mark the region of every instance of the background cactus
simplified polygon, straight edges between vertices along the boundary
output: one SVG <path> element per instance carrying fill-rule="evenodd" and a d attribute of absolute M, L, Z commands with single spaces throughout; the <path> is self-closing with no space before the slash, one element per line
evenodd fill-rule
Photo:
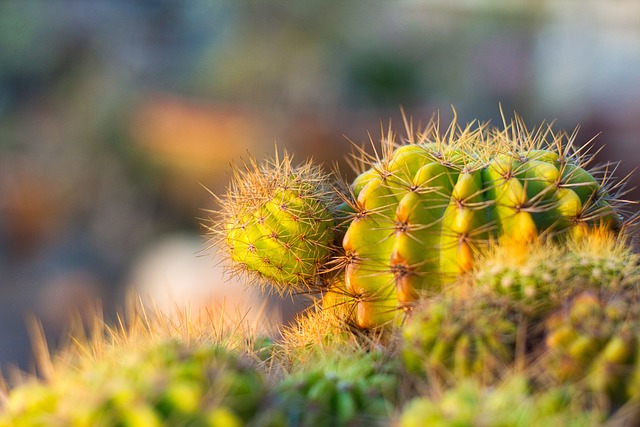
<path fill-rule="evenodd" d="M 597 170 L 585 170 L 590 160 L 582 148 L 574 148 L 575 137 L 544 129 L 530 134 L 518 120 L 502 130 L 488 130 L 485 126 L 460 128 L 454 122 L 443 135 L 436 124 L 422 134 L 409 136 L 408 144 L 398 145 L 390 134 L 384 142 L 382 154 L 372 157 L 362 154 L 362 172 L 353 183 L 353 218 L 343 239 L 346 291 L 354 299 L 356 322 L 362 328 L 375 327 L 393 320 L 397 310 L 410 304 L 420 292 L 435 293 L 461 273 L 470 271 L 489 240 L 508 241 L 527 241 L 545 235 L 579 235 L 594 226 L 617 229 L 621 226 L 621 219 L 616 208 L 618 202 L 611 194 L 610 176 L 602 177 Z"/>
<path fill-rule="evenodd" d="M 225 198 L 219 199 L 221 220 L 213 223 L 212 232 L 219 237 L 232 262 L 233 270 L 239 274 L 250 274 L 261 283 L 267 281 L 280 292 L 294 292 L 307 289 L 316 283 L 318 271 L 328 257 L 334 241 L 334 217 L 338 196 L 331 184 L 330 177 L 310 161 L 296 168 L 292 163 L 292 158 L 285 152 L 281 158 L 276 151 L 275 158 L 260 164 L 253 160 L 246 164 L 244 169 L 236 168 Z"/>

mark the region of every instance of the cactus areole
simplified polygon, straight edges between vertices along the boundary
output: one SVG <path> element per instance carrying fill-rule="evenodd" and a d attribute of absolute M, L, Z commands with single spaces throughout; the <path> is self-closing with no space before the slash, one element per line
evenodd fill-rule
<path fill-rule="evenodd" d="M 545 127 L 531 134 L 519 121 L 502 130 L 489 130 L 482 126 L 462 128 L 453 125 L 443 134 L 435 127 L 401 145 L 394 143 L 391 135 L 384 141 L 382 154 L 371 156 L 362 151 L 359 157 L 362 172 L 352 184 L 353 202 L 346 209 L 352 211 L 352 220 L 343 239 L 346 293 L 353 298 L 355 323 L 361 328 L 371 328 L 389 322 L 420 293 L 437 292 L 459 275 L 472 269 L 477 255 L 483 251 L 489 241 L 528 240 L 544 235 L 557 237 L 579 234 L 594 226 L 616 229 L 622 225 L 616 208 L 607 168 L 587 170 L 590 157 L 574 143 L 575 135 L 557 134 Z"/>

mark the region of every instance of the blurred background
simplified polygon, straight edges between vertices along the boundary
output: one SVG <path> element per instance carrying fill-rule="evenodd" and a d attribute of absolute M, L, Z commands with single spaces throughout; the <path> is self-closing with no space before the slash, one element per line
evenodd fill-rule
<path fill-rule="evenodd" d="M 347 179 L 354 176 L 344 162 L 351 140 L 360 144 L 379 137 L 381 124 L 402 130 L 400 107 L 423 125 L 438 110 L 446 124 L 454 106 L 462 123 L 475 119 L 501 124 L 499 104 L 509 117 L 516 110 L 530 126 L 556 119 L 556 128 L 571 131 L 580 123 L 579 142 L 599 134 L 595 146 L 606 145 L 597 160 L 624 160 L 617 175 L 624 176 L 640 163 L 640 2 L 633 0 L 473 0 L 253 1 L 9 0 L 0 2 L 0 366 L 30 367 L 31 359 L 26 319 L 33 314 L 43 321 L 48 336 L 54 341 L 64 332 L 70 314 L 100 300 L 108 319 L 123 303 L 125 295 L 133 288 L 165 308 L 183 304 L 190 308 L 211 297 L 234 305 L 243 301 L 259 306 L 263 298 L 224 281 L 214 251 L 207 249 L 202 224 L 216 205 L 205 187 L 218 194 L 225 190 L 231 163 L 252 154 L 260 159 L 274 152 L 274 143 L 291 151 L 300 162 L 310 156 L 329 167 L 337 161 Z M 272 300 L 259 309 L 279 323 L 292 315 Z"/>

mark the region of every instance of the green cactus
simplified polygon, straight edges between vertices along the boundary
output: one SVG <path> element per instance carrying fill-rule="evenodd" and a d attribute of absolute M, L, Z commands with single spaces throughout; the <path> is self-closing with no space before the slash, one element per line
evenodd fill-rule
<path fill-rule="evenodd" d="M 508 302 L 533 321 L 542 320 L 549 312 L 558 308 L 566 298 L 581 290 L 606 291 L 614 292 L 633 289 L 640 278 L 640 268 L 638 264 L 638 257 L 629 243 L 627 236 L 617 235 L 605 228 L 594 227 L 578 236 L 570 236 L 561 243 L 548 239 L 538 239 L 528 242 L 509 242 L 498 245 L 492 245 L 478 258 L 470 278 L 473 286 L 507 297 Z"/>
<path fill-rule="evenodd" d="M 470 271 L 478 254 L 483 253 L 489 240 L 523 242 L 545 235 L 580 235 L 595 225 L 616 230 L 622 225 L 616 209 L 617 200 L 611 196 L 609 178 L 597 180 L 597 171 L 591 173 L 586 170 L 588 159 L 583 150 L 574 148 L 574 136 L 544 132 L 528 133 L 519 121 L 502 131 L 468 127 L 461 129 L 454 124 L 441 136 L 437 126 L 402 145 L 397 145 L 391 137 L 384 141 L 383 153 L 374 157 L 362 156 L 363 171 L 353 182 L 352 220 L 343 239 L 346 290 L 354 300 L 356 324 L 363 328 L 373 328 L 389 322 L 397 315 L 397 309 L 409 306 L 419 293 L 435 293 L 462 273 Z"/>
<path fill-rule="evenodd" d="M 486 388 L 473 381 L 465 381 L 446 391 L 440 396 L 415 398 L 404 407 L 397 423 L 398 427 L 416 427 L 420 426 L 447 427 L 451 426 L 466 427 L 476 427 L 505 426 L 514 427 L 543 426 L 592 427 L 603 425 L 604 413 L 597 409 L 586 408 L 574 399 L 575 393 L 571 388 L 555 388 L 544 392 L 532 393 L 525 377 L 519 375 L 508 378 L 496 387 Z"/>
<path fill-rule="evenodd" d="M 318 167 L 309 162 L 297 167 L 292 166 L 292 158 L 285 152 L 281 159 L 276 150 L 276 157 L 260 165 L 253 159 L 243 170 L 236 168 L 225 198 L 219 201 L 222 207 L 218 213 L 222 218 L 220 222 L 214 221 L 211 229 L 214 235 L 218 236 L 233 264 L 233 271 L 239 274 L 250 274 L 261 283 L 269 282 L 280 292 L 298 292 L 316 284 L 319 269 L 328 258 L 334 241 L 335 233 L 334 217 L 337 206 L 338 194 L 331 185 L 330 177 Z"/>
<path fill-rule="evenodd" d="M 396 364 L 379 351 L 366 352 L 358 351 L 345 351 L 328 354 L 310 364 L 306 363 L 295 366 L 290 375 L 279 384 L 276 390 L 278 405 L 286 415 L 288 426 L 368 426 L 387 425 L 398 396 L 398 376 Z"/>
<path fill-rule="evenodd" d="M 471 276 L 472 285 L 487 292 L 497 294 L 505 297 L 507 301 L 519 311 L 532 319 L 538 320 L 560 304 L 567 291 L 569 284 L 560 276 L 558 267 L 562 262 L 564 254 L 562 246 L 544 239 L 538 239 L 530 242 L 509 242 L 499 245 L 493 245 L 477 260 Z"/>
<path fill-rule="evenodd" d="M 629 293 L 612 295 L 606 292 L 599 295 L 593 292 L 582 292 L 572 299 L 568 307 L 550 316 L 546 323 L 545 352 L 541 358 L 542 376 L 546 376 L 560 383 L 582 383 L 592 392 L 616 405 L 626 402 L 629 397 L 630 379 L 634 371 L 640 369 L 634 364 L 638 354 L 640 325 L 638 318 L 637 298 Z"/>
<path fill-rule="evenodd" d="M 434 297 L 417 306 L 412 312 L 402 329 L 403 342 L 402 353 L 407 369 L 411 372 L 421 374 L 433 381 L 439 378 L 448 383 L 453 379 L 473 377 L 485 382 L 491 382 L 501 377 L 515 357 L 517 329 L 518 325 L 505 305 L 485 294 L 477 292 L 464 298 L 454 298 L 450 296 Z"/>
<path fill-rule="evenodd" d="M 628 237 L 623 235 L 617 236 L 605 229 L 595 229 L 576 239 L 572 239 L 568 242 L 564 256 L 558 261 L 559 274 L 564 280 L 572 282 L 574 287 L 579 288 L 605 289 L 613 292 L 631 290 L 638 286 L 640 278 L 640 256 L 635 251 Z"/>
<path fill-rule="evenodd" d="M 15 388 L 10 392 L 6 405 L 0 413 L 0 425 L 49 426 L 168 426 L 179 425 L 242 426 L 255 421 L 257 415 L 264 416 L 260 425 L 284 425 L 276 412 L 260 411 L 267 401 L 267 389 L 264 376 L 248 364 L 218 345 L 199 343 L 188 344 L 177 341 L 162 341 L 144 345 L 116 346 L 104 353 L 100 359 L 89 359 L 75 365 L 57 367 L 54 375 L 47 381 L 33 380 Z"/>

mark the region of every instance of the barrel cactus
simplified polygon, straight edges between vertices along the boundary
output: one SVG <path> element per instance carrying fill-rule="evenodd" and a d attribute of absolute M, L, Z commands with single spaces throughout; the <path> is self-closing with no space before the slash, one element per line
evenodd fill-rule
<path fill-rule="evenodd" d="M 581 148 L 575 148 L 575 137 L 549 131 L 529 133 L 520 122 L 515 122 L 503 130 L 489 130 L 484 126 L 460 128 L 453 124 L 443 135 L 435 125 L 429 131 L 414 137 L 406 144 L 396 144 L 391 137 L 384 140 L 382 153 L 372 157 L 361 155 L 362 172 L 353 183 L 352 219 L 343 240 L 346 291 L 352 296 L 356 323 L 363 328 L 371 328 L 390 322 L 399 309 L 409 307 L 419 293 L 436 293 L 462 273 L 472 271 L 477 256 L 484 252 L 488 242 L 525 242 L 545 235 L 560 239 L 568 235 L 576 236 L 595 226 L 617 231 L 622 225 L 610 178 L 587 168 L 590 159 Z"/>

